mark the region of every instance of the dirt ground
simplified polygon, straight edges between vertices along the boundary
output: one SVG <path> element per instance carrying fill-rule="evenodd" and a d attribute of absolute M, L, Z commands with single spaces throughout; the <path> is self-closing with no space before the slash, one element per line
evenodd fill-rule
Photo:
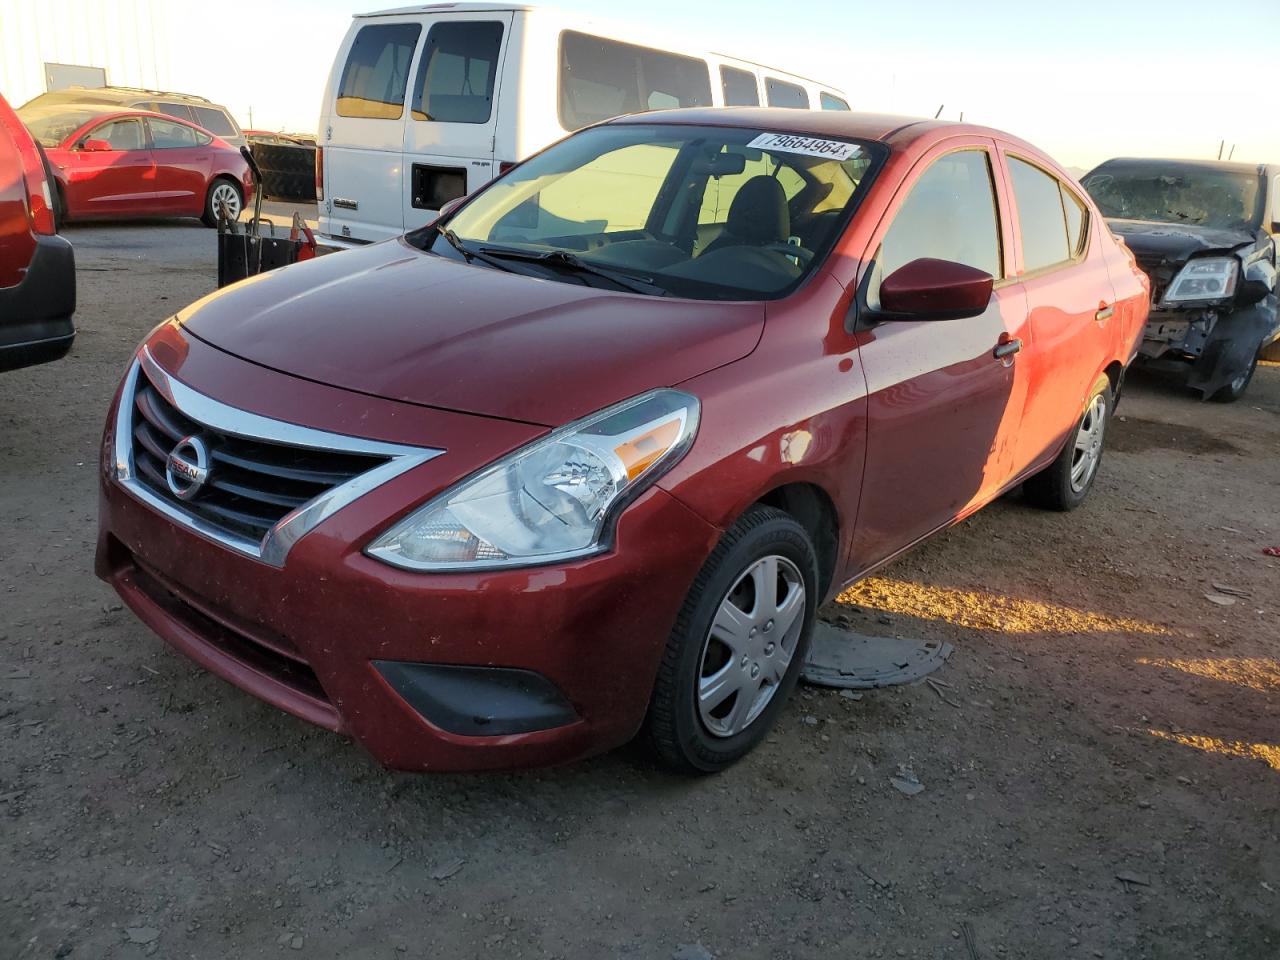
<path fill-rule="evenodd" d="M 213 287 L 213 233 L 194 226 L 152 225 L 72 229 L 80 268 L 80 337 L 68 360 L 0 379 L 0 957 L 138 958 L 708 958 L 1280 958 L 1280 562 L 1261 551 L 1280 542 L 1280 366 L 1262 368 L 1247 400 L 1231 407 L 1196 402 L 1167 377 L 1133 375 L 1092 500 L 1070 516 L 1035 511 L 1016 492 L 851 591 L 823 612 L 865 631 L 950 640 L 957 650 L 937 677 L 943 683 L 869 692 L 860 700 L 804 690 L 763 748 L 722 776 L 692 781 L 663 774 L 633 749 L 558 770 L 507 776 L 408 776 L 385 773 L 352 743 L 281 714 L 198 669 L 143 628 L 91 574 L 97 445 L 107 401 L 133 346 L 156 321 Z M 926 789 L 908 798 L 889 783 L 908 764 Z"/>

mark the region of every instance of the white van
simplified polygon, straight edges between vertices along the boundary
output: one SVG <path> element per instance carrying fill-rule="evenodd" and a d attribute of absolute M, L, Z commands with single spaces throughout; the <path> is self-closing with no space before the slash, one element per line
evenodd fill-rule
<path fill-rule="evenodd" d="M 807 109 L 850 109 L 845 97 L 836 88 L 766 66 L 722 55 L 677 51 L 665 43 L 644 41 L 634 27 L 612 25 L 539 7 L 461 1 L 356 15 L 334 61 L 321 114 L 316 176 L 320 231 L 326 243 L 341 246 L 387 239 L 429 222 L 442 205 L 479 187 L 513 164 L 577 129 L 620 114 L 675 107 L 761 105 Z"/>

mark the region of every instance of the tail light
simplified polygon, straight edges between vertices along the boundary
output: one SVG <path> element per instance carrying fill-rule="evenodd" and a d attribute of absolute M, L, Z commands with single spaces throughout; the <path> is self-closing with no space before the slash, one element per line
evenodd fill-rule
<path fill-rule="evenodd" d="M 504 175 L 516 166 L 518 162 L 512 161 L 499 161 L 499 176 Z"/>
<path fill-rule="evenodd" d="M 5 104 L 0 104 L 0 124 L 15 143 L 21 159 L 31 227 L 35 233 L 50 235 L 57 233 L 51 188 L 40 151 L 32 137 L 14 113 Z"/>
<path fill-rule="evenodd" d="M 323 180 L 324 168 L 323 147 L 317 146 L 315 152 L 315 195 L 318 202 L 324 200 L 324 189 Z"/>

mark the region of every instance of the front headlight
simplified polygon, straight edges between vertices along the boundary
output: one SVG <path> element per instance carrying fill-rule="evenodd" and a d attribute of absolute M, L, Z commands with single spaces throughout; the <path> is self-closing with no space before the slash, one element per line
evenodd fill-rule
<path fill-rule="evenodd" d="M 584 556 L 605 550 L 616 514 L 685 454 L 696 434 L 700 407 L 695 396 L 663 388 L 628 400 L 561 428 L 506 457 L 441 494 L 382 534 L 365 550 L 368 555 L 392 565 L 416 571 L 474 570 L 540 564 Z"/>
<path fill-rule="evenodd" d="M 1169 303 L 1223 299 L 1234 295 L 1238 274 L 1238 261 L 1233 257 L 1207 257 L 1191 260 L 1179 272 L 1165 293 L 1164 302 Z"/>

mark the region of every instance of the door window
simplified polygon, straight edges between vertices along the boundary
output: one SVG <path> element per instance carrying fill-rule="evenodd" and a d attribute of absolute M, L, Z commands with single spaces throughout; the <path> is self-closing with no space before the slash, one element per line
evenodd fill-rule
<path fill-rule="evenodd" d="M 412 115 L 415 120 L 483 124 L 490 120 L 495 89 L 496 75 L 502 43 L 503 25 L 498 22 L 450 22 L 434 24 L 429 31 L 415 86 Z"/>
<path fill-rule="evenodd" d="M 725 106 L 759 106 L 760 102 L 757 81 L 755 75 L 748 71 L 721 65 L 720 70 L 723 98 Z"/>
<path fill-rule="evenodd" d="M 421 31 L 420 24 L 399 23 L 363 26 L 357 33 L 341 75 L 336 106 L 337 115 L 345 117 L 379 119 L 399 119 L 403 112 L 409 68 Z"/>
<path fill-rule="evenodd" d="M 850 105 L 843 99 L 825 91 L 820 91 L 820 101 L 821 109 L 825 110 L 844 111 L 850 111 Z"/>
<path fill-rule="evenodd" d="M 921 258 L 932 258 L 961 263 L 984 271 L 998 279 L 1003 275 L 996 203 L 988 153 L 982 150 L 966 150 L 943 156 L 932 164 L 914 184 L 884 237 L 877 260 L 878 277 L 888 276 L 905 264 Z M 878 281 L 873 302 L 878 303 Z"/>
<path fill-rule="evenodd" d="M 559 112 L 561 124 L 566 130 L 574 130 L 618 115 L 672 107 L 712 106 L 709 70 L 704 60 L 609 40 L 567 30 L 561 35 Z"/>
<path fill-rule="evenodd" d="M 222 109 L 196 106 L 192 108 L 196 116 L 196 121 L 198 125 L 220 137 L 236 136 L 238 132 L 229 117 Z"/>
<path fill-rule="evenodd" d="M 1013 157 L 1007 157 L 1010 171 L 1021 231 L 1024 272 L 1031 272 L 1073 260 L 1082 253 L 1085 235 L 1086 208 L 1058 179 L 1032 164 Z"/>
<path fill-rule="evenodd" d="M 142 126 L 140 121 L 136 119 L 123 119 L 106 123 L 96 128 L 88 135 L 87 139 L 105 140 L 110 144 L 113 150 L 122 151 L 133 151 L 145 149 Z"/>
<path fill-rule="evenodd" d="M 148 120 L 152 138 L 153 149 L 167 149 L 190 148 L 197 146 L 201 142 L 199 137 L 203 137 L 205 143 L 209 140 L 208 136 L 199 134 L 194 128 L 182 124 L 152 118 Z"/>
<path fill-rule="evenodd" d="M 766 93 L 768 105 L 774 107 L 804 109 L 809 109 L 809 101 L 807 92 L 802 86 L 784 81 L 771 77 L 766 77 Z"/>

